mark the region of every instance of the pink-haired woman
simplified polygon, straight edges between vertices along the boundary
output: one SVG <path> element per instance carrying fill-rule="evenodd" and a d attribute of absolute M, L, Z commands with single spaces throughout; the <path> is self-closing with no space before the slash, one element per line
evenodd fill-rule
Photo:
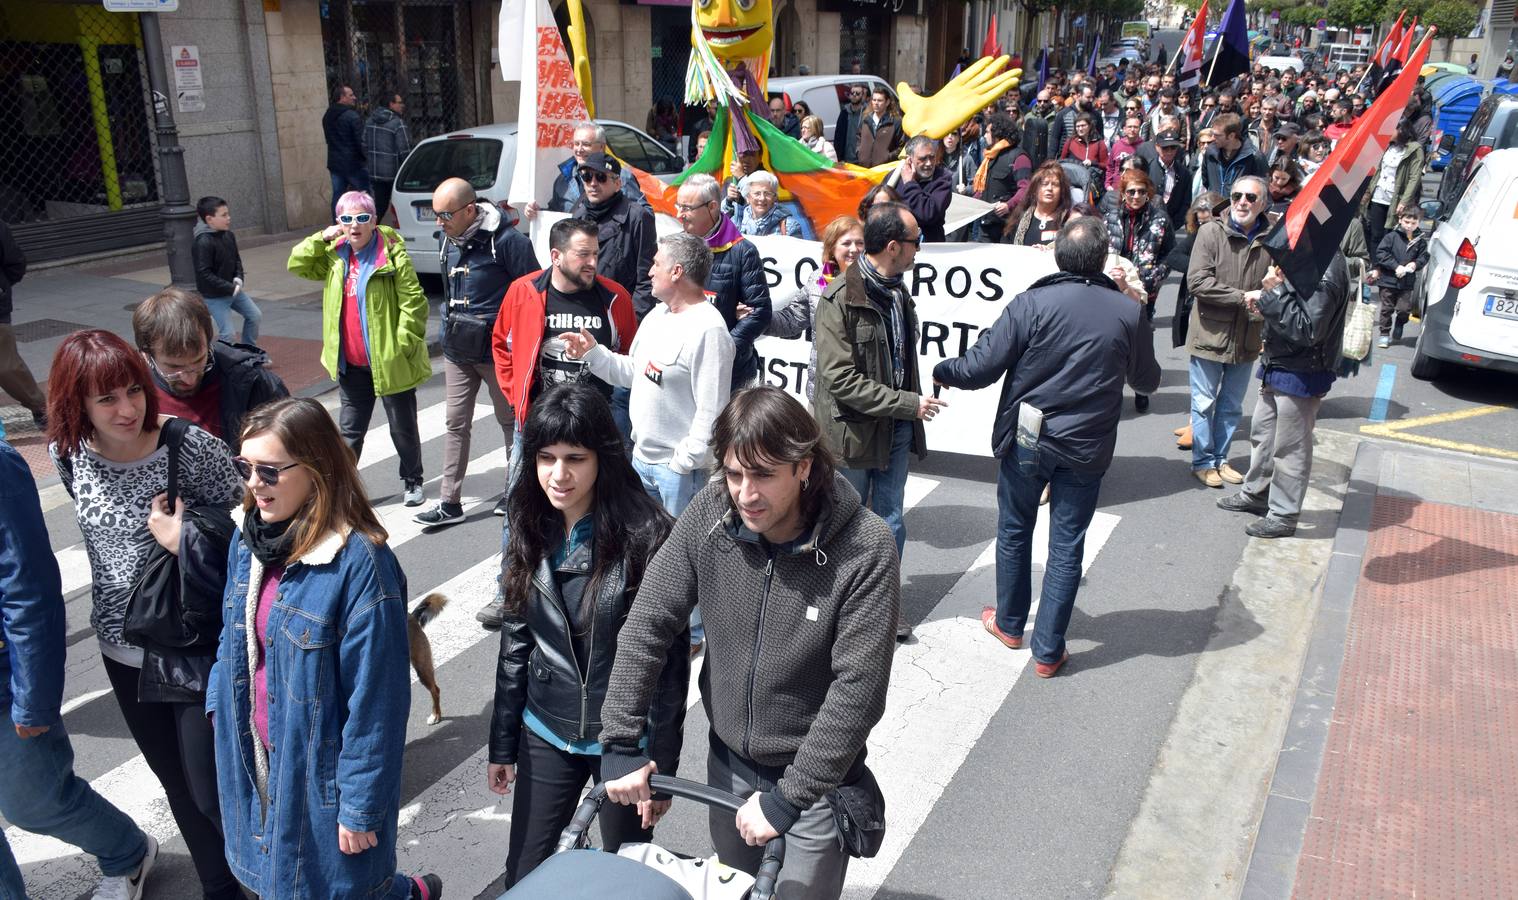
<path fill-rule="evenodd" d="M 421 445 L 418 428 L 416 388 L 433 374 L 426 347 L 427 302 L 399 232 L 379 224 L 373 197 L 361 191 L 349 191 L 338 198 L 336 223 L 303 240 L 292 250 L 286 267 L 296 276 L 324 283 L 321 363 L 340 387 L 340 432 L 355 456 L 359 458 L 377 397 L 382 401 L 397 454 L 406 507 L 424 503 Z"/>

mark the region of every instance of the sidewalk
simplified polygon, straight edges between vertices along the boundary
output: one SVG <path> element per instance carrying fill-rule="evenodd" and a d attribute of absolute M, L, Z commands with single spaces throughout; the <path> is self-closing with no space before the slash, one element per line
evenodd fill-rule
<path fill-rule="evenodd" d="M 1518 467 L 1364 442 L 1358 450 L 1291 719 L 1281 748 L 1242 891 L 1244 898 L 1393 897 L 1510 897 L 1518 869 L 1518 630 Z"/>
<path fill-rule="evenodd" d="M 15 289 L 13 320 L 20 354 L 45 390 L 54 350 L 69 333 L 86 328 L 106 328 L 132 342 L 131 315 L 134 306 L 169 283 L 169 269 L 162 251 L 30 272 Z M 269 353 L 273 368 L 294 394 L 311 396 L 334 386 L 320 365 L 321 285 L 292 276 L 285 268 L 289 250 L 308 233 L 304 231 L 239 238 L 247 293 L 258 303 L 263 315 L 258 344 Z M 33 427 L 29 413 L 0 391 L 0 409 L 9 441 L 26 458 L 41 485 L 57 477 L 47 456 L 45 438 Z M 234 329 L 240 329 L 240 318 L 233 316 Z M 436 334 L 435 325 L 429 324 L 428 334 Z"/>

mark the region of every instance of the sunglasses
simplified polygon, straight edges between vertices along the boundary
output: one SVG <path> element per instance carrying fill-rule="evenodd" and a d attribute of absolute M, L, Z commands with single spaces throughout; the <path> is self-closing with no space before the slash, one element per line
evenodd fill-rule
<path fill-rule="evenodd" d="M 289 469 L 297 467 L 299 463 L 292 463 L 282 466 L 278 466 L 263 464 L 255 464 L 243 457 L 237 456 L 232 459 L 233 465 L 245 483 L 255 472 L 263 485 L 273 487 L 279 482 L 281 473 Z"/>
<path fill-rule="evenodd" d="M 1258 201 L 1259 195 L 1255 193 L 1251 192 L 1235 191 L 1230 194 L 1232 202 L 1237 202 L 1241 199 L 1245 199 L 1252 204 Z"/>
<path fill-rule="evenodd" d="M 1142 188 L 1132 188 L 1124 190 L 1124 195 L 1132 197 L 1143 197 L 1148 195 L 1148 191 Z"/>
<path fill-rule="evenodd" d="M 434 215 L 438 221 L 445 222 L 450 222 L 455 216 L 463 211 L 474 203 L 466 203 L 465 205 L 451 211 L 443 210 L 435 211 Z"/>
<path fill-rule="evenodd" d="M 367 213 L 361 213 L 357 214 L 342 214 L 337 216 L 338 223 L 345 225 L 356 224 L 367 224 L 373 220 L 373 214 Z"/>
<path fill-rule="evenodd" d="M 580 180 L 584 183 L 603 183 L 610 180 L 610 174 L 602 171 L 581 170 L 579 174 Z"/>

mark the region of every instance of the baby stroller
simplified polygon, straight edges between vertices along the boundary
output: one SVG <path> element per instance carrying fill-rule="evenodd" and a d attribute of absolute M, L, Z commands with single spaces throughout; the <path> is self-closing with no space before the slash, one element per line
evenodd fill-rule
<path fill-rule="evenodd" d="M 602 900 L 613 897 L 641 900 L 693 900 L 693 893 L 657 868 L 624 856 L 589 848 L 589 829 L 606 798 L 605 784 L 597 784 L 586 796 L 560 838 L 555 853 L 510 889 L 500 900 Z M 784 836 L 778 836 L 766 845 L 758 872 L 749 888 L 746 875 L 730 884 L 731 893 L 719 887 L 707 889 L 706 898 L 728 900 L 772 900 L 784 856 Z M 651 790 L 725 809 L 736 814 L 744 799 L 697 782 L 655 774 L 649 778 Z M 651 847 L 645 858 L 674 856 Z"/>

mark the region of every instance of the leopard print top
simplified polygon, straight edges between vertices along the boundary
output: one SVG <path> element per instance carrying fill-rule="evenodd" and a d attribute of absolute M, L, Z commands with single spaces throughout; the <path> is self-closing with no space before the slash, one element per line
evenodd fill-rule
<path fill-rule="evenodd" d="M 152 498 L 166 490 L 168 477 L 168 449 L 162 445 L 141 460 L 125 463 L 109 461 L 84 446 L 61 466 L 57 446 L 49 444 L 49 452 L 67 490 L 74 497 L 77 521 L 84 539 L 93 578 L 91 624 L 106 651 L 122 662 L 140 658 L 140 651 L 121 637 L 127 602 L 146 565 L 150 551 L 156 542 L 147 526 Z M 181 451 L 179 489 L 186 505 L 232 505 L 243 497 L 244 485 L 232 464 L 230 450 L 222 441 L 193 424 L 186 433 Z"/>

